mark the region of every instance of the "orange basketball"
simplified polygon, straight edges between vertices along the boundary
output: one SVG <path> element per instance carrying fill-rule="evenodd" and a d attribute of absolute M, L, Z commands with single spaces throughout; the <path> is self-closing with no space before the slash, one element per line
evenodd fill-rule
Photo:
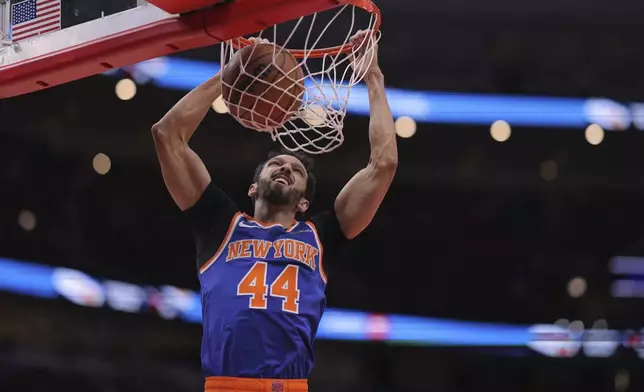
<path fill-rule="evenodd" d="M 228 106 L 230 114 L 237 118 L 241 123 L 250 128 L 262 130 L 266 130 L 283 125 L 299 108 L 301 95 L 304 91 L 303 72 L 298 62 L 289 51 L 269 43 L 261 43 L 240 49 L 226 65 L 223 71 L 222 80 L 222 95 Z"/>

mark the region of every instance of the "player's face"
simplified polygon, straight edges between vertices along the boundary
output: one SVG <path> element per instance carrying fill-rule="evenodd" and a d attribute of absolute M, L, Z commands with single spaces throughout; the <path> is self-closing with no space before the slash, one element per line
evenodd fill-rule
<path fill-rule="evenodd" d="M 303 198 L 306 190 L 307 173 L 305 168 L 301 161 L 295 157 L 288 155 L 279 155 L 269 160 L 265 165 L 261 173 L 257 184 L 259 197 L 264 199 L 271 204 L 283 206 L 290 205 L 296 206 Z"/>

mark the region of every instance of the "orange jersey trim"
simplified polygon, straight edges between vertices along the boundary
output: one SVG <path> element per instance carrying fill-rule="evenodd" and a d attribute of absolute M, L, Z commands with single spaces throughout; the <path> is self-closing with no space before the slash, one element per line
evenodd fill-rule
<path fill-rule="evenodd" d="M 224 377 L 207 377 L 205 383 L 205 392 L 308 392 L 308 383 L 306 379 L 268 379 L 246 378 Z"/>
<path fill-rule="evenodd" d="M 322 278 L 326 285 L 327 281 L 327 277 L 323 267 L 323 246 L 320 240 L 317 230 L 315 226 L 312 222 L 308 221 L 306 223 L 312 230 L 318 244 L 319 250 L 319 271 Z"/>
<path fill-rule="evenodd" d="M 242 215 L 248 220 L 253 222 L 257 224 L 261 227 L 264 228 L 268 228 L 278 226 L 282 226 L 280 223 L 276 222 L 264 222 L 257 219 L 245 213 Z M 293 220 L 291 224 L 288 228 L 284 228 L 288 231 L 290 231 L 299 223 L 295 220 Z"/>
<path fill-rule="evenodd" d="M 243 214 L 241 212 L 237 212 L 234 216 L 229 226 L 226 234 L 216 253 L 200 268 L 200 274 L 203 274 L 216 260 L 220 255 L 230 241 L 233 233 L 239 221 Z"/>

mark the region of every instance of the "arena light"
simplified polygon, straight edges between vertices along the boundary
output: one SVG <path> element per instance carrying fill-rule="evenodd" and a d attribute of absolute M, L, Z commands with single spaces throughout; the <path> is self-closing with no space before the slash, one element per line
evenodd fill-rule
<path fill-rule="evenodd" d="M 514 126 L 559 127 L 581 129 L 591 123 L 600 124 L 605 130 L 624 129 L 631 125 L 631 113 L 628 107 L 612 100 L 591 98 L 564 98 L 540 96 L 477 94 L 469 94 L 419 91 L 387 88 L 387 95 L 394 117 L 411 116 L 418 122 L 481 125 L 487 126 L 501 117 Z M 220 70 L 220 63 L 175 57 L 161 57 L 136 64 L 132 67 L 137 71 L 147 75 L 152 83 L 163 88 L 189 91 L 215 74 Z M 359 115 L 368 115 L 370 110 L 367 89 L 362 83 L 352 89 L 347 111 Z M 111 72 L 105 75 L 115 76 L 120 73 Z"/>
<path fill-rule="evenodd" d="M 511 128 L 510 124 L 506 121 L 502 120 L 496 120 L 491 126 L 490 130 L 490 134 L 495 141 L 500 142 L 505 142 L 510 138 L 511 134 Z"/>
<path fill-rule="evenodd" d="M 312 126 L 318 126 L 322 124 L 326 121 L 327 115 L 327 111 L 320 105 L 313 104 L 308 106 L 302 117 L 304 121 L 308 124 Z"/>
<path fill-rule="evenodd" d="M 137 87 L 134 81 L 130 79 L 126 78 L 121 80 L 116 84 L 115 88 L 115 92 L 118 98 L 125 101 L 130 100 L 136 95 L 137 91 Z"/>
<path fill-rule="evenodd" d="M 101 175 L 105 175 L 110 171 L 111 167 L 111 160 L 106 154 L 100 153 L 93 158 L 93 167 L 96 172 Z"/>
<path fill-rule="evenodd" d="M 619 279 L 612 282 L 611 287 L 611 293 L 613 297 L 620 298 L 644 298 L 644 282 L 639 280 L 627 279 Z"/>
<path fill-rule="evenodd" d="M 608 324 L 606 320 L 604 319 L 597 319 L 593 324 L 592 329 L 599 330 L 605 330 L 608 328 Z"/>
<path fill-rule="evenodd" d="M 141 313 L 153 310 L 162 318 L 176 318 L 191 323 L 200 323 L 202 316 L 200 295 L 196 292 L 171 286 L 151 287 L 93 277 L 81 271 L 0 258 L 0 290 L 15 293 L 47 298 L 62 298 L 82 307 L 102 307 L 130 313 Z M 324 313 L 316 337 L 321 340 L 370 341 L 384 341 L 409 345 L 472 346 L 525 346 L 531 337 L 528 326 L 453 320 L 391 314 L 372 314 L 368 312 L 328 308 Z"/>
<path fill-rule="evenodd" d="M 563 318 L 555 321 L 554 325 L 560 328 L 568 329 L 570 322 L 568 319 L 563 319 Z"/>
<path fill-rule="evenodd" d="M 28 210 L 21 210 L 18 216 L 18 225 L 25 231 L 29 232 L 35 229 L 37 222 L 36 217 L 34 213 Z"/>
<path fill-rule="evenodd" d="M 640 130 L 644 130 L 644 103 L 633 103 L 630 107 L 633 117 L 633 123 L 636 128 Z"/>
<path fill-rule="evenodd" d="M 612 274 L 619 275 L 639 275 L 640 277 L 644 277 L 644 257 L 632 256 L 613 256 L 609 261 L 609 269 Z"/>
<path fill-rule="evenodd" d="M 573 333 L 576 334 L 582 334 L 585 329 L 584 322 L 579 320 L 575 320 L 569 323 L 568 329 Z"/>
<path fill-rule="evenodd" d="M 400 116 L 395 122 L 395 131 L 398 136 L 402 138 L 410 138 L 416 133 L 417 127 L 416 121 L 412 118 L 408 116 Z"/>
<path fill-rule="evenodd" d="M 569 281 L 567 287 L 568 293 L 571 297 L 576 298 L 583 296 L 585 293 L 587 288 L 587 284 L 585 279 L 581 277 L 575 277 Z"/>
<path fill-rule="evenodd" d="M 220 114 L 224 114 L 229 112 L 228 108 L 222 96 L 220 96 L 213 102 L 212 107 L 214 111 Z"/>
<path fill-rule="evenodd" d="M 616 373 L 614 380 L 614 386 L 616 392 L 626 392 L 630 387 L 630 374 L 628 370 L 622 369 Z"/>
<path fill-rule="evenodd" d="M 600 126 L 596 124 L 591 124 L 586 128 L 585 133 L 585 137 L 587 142 L 592 145 L 599 145 L 604 139 L 605 133 L 604 129 Z"/>
<path fill-rule="evenodd" d="M 360 311 L 328 308 L 323 315 L 317 337 L 321 340 L 360 341 L 386 341 L 390 343 L 416 346 L 527 347 L 547 357 L 574 357 L 582 347 L 586 357 L 603 358 L 612 357 L 619 346 L 636 350 L 639 357 L 644 359 L 644 350 L 640 350 L 639 343 L 644 337 L 644 332 L 632 330 L 609 330 L 605 321 L 599 319 L 590 330 L 585 330 L 582 322 L 560 319 L 553 324 L 519 325 L 453 320 L 393 314 L 376 314 Z M 130 313 L 147 313 L 151 311 L 166 319 L 176 318 L 189 323 L 200 323 L 202 319 L 202 310 L 199 292 L 170 286 L 152 287 L 94 277 L 78 270 L 42 265 L 34 263 L 0 258 L 0 291 L 51 299 L 60 298 L 80 306 L 110 309 Z"/>
<path fill-rule="evenodd" d="M 540 174 L 542 178 L 546 181 L 553 181 L 558 175 L 558 165 L 555 161 L 551 160 L 547 160 L 542 163 L 540 167 Z"/>

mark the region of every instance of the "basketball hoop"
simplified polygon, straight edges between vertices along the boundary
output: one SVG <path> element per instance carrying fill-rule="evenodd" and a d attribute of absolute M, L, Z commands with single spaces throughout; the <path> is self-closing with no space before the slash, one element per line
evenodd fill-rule
<path fill-rule="evenodd" d="M 303 72 L 303 78 L 294 82 L 304 84 L 304 92 L 297 97 L 300 102 L 299 109 L 282 125 L 272 128 L 266 126 L 266 121 L 257 122 L 231 115 L 244 126 L 259 131 L 270 133 L 274 141 L 279 141 L 287 150 L 318 154 L 329 152 L 341 145 L 344 140 L 343 127 L 352 88 L 362 80 L 375 54 L 375 47 L 380 37 L 381 16 L 377 7 L 369 0 L 338 0 L 339 6 L 333 10 L 317 12 L 290 22 L 272 26 L 260 32 L 257 37 L 267 39 L 279 48 L 273 55 L 273 65 L 281 50 L 288 50 L 299 62 L 299 66 Z M 222 43 L 221 54 L 222 67 L 226 66 L 238 50 L 254 44 L 249 38 L 239 37 Z M 359 30 L 373 31 L 361 44 L 353 45 L 349 39 Z M 270 87 L 279 88 L 285 95 L 291 92 L 279 87 L 273 82 Z M 259 80 L 246 72 L 245 76 Z M 338 31 L 343 31 L 342 37 L 338 37 Z M 257 116 L 258 112 L 253 112 L 253 119 Z M 247 91 L 235 90 L 243 94 Z M 291 48 L 298 45 L 301 49 Z M 260 96 L 259 100 L 268 101 Z M 231 105 L 224 96 L 227 105 Z M 235 89 L 233 85 L 227 88 Z"/>

